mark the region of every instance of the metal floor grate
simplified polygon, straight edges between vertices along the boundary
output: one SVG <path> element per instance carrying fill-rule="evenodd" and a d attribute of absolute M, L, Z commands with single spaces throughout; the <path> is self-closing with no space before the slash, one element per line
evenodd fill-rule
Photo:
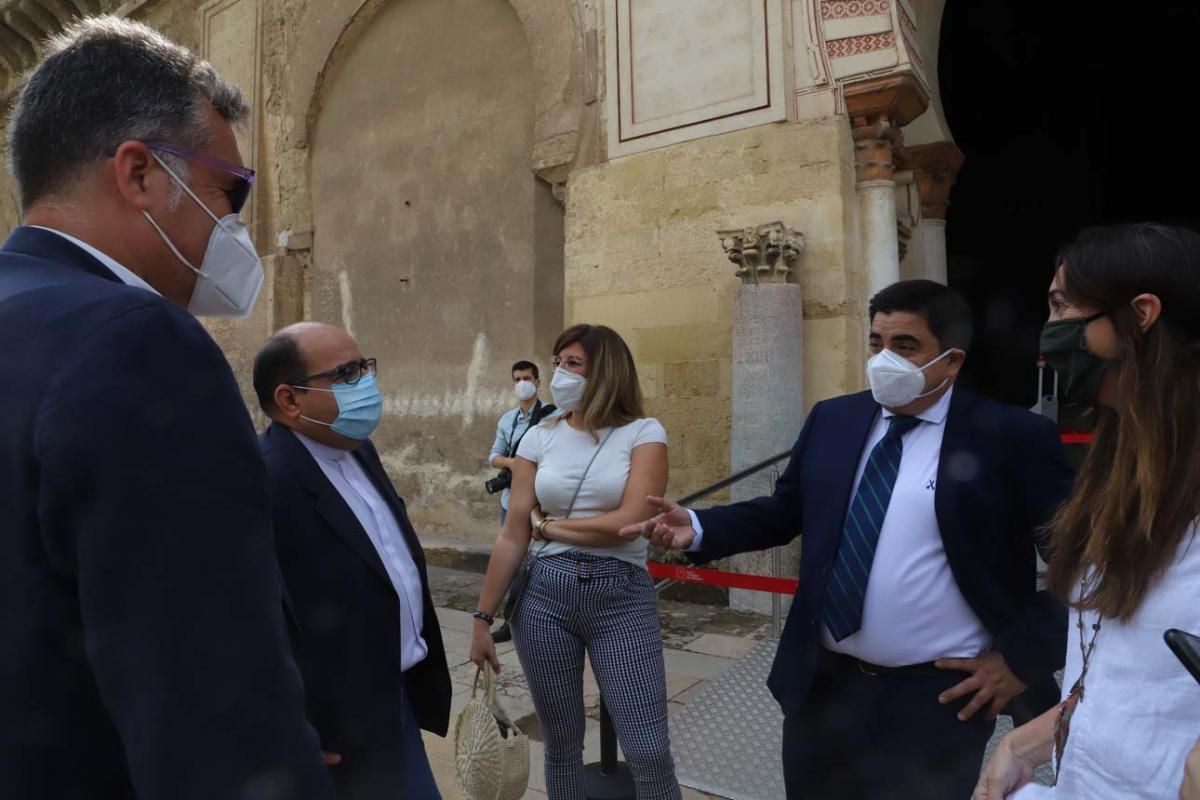
<path fill-rule="evenodd" d="M 765 685 L 778 643 L 768 639 L 761 642 L 705 687 L 697 697 L 671 716 L 670 727 L 677 772 L 681 785 L 736 800 L 782 800 L 784 791 L 780 754 L 782 743 L 782 713 Z"/>
<path fill-rule="evenodd" d="M 671 716 L 670 724 L 673 752 L 680 784 L 733 800 L 781 800 L 785 797 L 780 757 L 782 742 L 782 713 L 765 685 L 778 644 L 768 639 L 763 641 L 705 687 L 697 697 Z M 1012 729 L 1011 718 L 1000 716 L 995 735 L 985 751 L 989 755 L 1001 737 Z M 1036 771 L 1036 783 L 1052 783 L 1053 773 L 1048 764 Z"/>

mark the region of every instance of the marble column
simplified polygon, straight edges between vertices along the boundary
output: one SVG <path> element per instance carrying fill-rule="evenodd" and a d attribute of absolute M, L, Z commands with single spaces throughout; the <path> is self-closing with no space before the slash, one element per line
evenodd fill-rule
<path fill-rule="evenodd" d="M 731 467 L 734 473 L 790 448 L 803 426 L 803 313 L 801 288 L 795 281 L 794 265 L 804 245 L 802 236 L 778 221 L 753 228 L 717 232 L 722 245 L 741 280 L 735 305 L 733 341 Z M 735 502 L 769 494 L 786 461 L 731 486 L 731 499 Z M 768 551 L 733 556 L 729 567 L 737 572 L 771 576 L 773 557 Z M 771 611 L 771 594 L 737 589 L 730 591 L 730 608 L 767 614 Z M 800 539 L 782 548 L 781 575 L 790 577 L 798 573 Z M 791 598 L 785 598 L 784 610 Z"/>
<path fill-rule="evenodd" d="M 873 297 L 878 291 L 900 279 L 900 259 L 895 190 L 893 151 L 901 143 L 900 131 L 893 127 L 889 119 L 881 118 L 870 124 L 856 125 L 853 130 L 856 160 L 856 174 L 868 298 Z"/>
<path fill-rule="evenodd" d="M 945 141 L 908 148 L 906 152 L 907 163 L 914 171 L 920 195 L 921 209 L 921 220 L 915 235 L 919 239 L 923 265 L 922 277 L 943 283 L 947 283 L 946 218 L 950 193 L 965 157 L 953 142 Z"/>
<path fill-rule="evenodd" d="M 851 84 L 844 89 L 846 106 L 851 122 L 854 145 L 867 300 L 883 288 L 900 279 L 900 244 L 897 225 L 895 172 L 897 157 L 903 146 L 901 128 L 921 113 L 928 104 L 928 91 L 910 75 L 892 75 Z"/>

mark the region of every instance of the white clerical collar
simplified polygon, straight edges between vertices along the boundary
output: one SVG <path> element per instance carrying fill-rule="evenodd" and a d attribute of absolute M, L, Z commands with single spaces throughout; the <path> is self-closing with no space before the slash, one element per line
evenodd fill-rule
<path fill-rule="evenodd" d="M 336 462 L 344 460 L 350 455 L 350 451 L 332 447 L 316 441 L 292 429 L 292 431 L 300 442 L 301 442 L 314 458 L 320 461 Z"/>
<path fill-rule="evenodd" d="M 947 417 L 954 388 L 952 384 L 938 401 L 924 411 L 914 416 L 924 421 L 939 425 L 943 423 Z M 881 407 L 882 415 L 885 420 L 895 415 L 894 412 Z"/>
<path fill-rule="evenodd" d="M 75 237 L 58 230 L 42 226 L 32 225 L 30 227 L 51 232 L 60 236 L 87 252 L 99 261 L 120 280 L 125 284 L 146 290 L 156 294 L 161 294 L 138 275 L 134 273 L 106 254 L 85 242 Z"/>

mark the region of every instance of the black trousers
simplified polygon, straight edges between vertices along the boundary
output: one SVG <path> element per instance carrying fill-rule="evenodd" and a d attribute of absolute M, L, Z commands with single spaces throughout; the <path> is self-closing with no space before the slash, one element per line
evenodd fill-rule
<path fill-rule="evenodd" d="M 969 800 L 978 778 L 984 751 L 995 724 L 985 718 L 986 707 L 965 723 L 955 716 L 971 697 L 944 706 L 938 703 L 938 695 L 967 677 L 967 673 L 926 670 L 902 673 L 866 674 L 850 661 L 824 653 L 805 707 L 785 717 L 783 741 L 784 776 L 788 800 Z"/>

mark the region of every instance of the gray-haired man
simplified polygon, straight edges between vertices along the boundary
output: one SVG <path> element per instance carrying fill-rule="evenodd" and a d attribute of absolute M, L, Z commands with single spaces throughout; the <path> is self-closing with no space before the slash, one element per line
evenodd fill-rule
<path fill-rule="evenodd" d="M 144 26 L 107 17 L 80 22 L 47 46 L 45 61 L 29 76 L 9 124 L 11 158 L 25 219 L 0 250 L 0 372 L 7 377 L 0 400 L 0 791 L 5 798 L 58 800 L 330 798 L 333 792 L 315 734 L 305 721 L 302 687 L 290 653 L 271 532 L 265 473 L 251 423 L 227 362 L 193 314 L 231 316 L 248 314 L 262 282 L 262 268 L 238 215 L 254 174 L 243 167 L 231 126 L 248 115 L 242 96 L 203 62 Z"/>

